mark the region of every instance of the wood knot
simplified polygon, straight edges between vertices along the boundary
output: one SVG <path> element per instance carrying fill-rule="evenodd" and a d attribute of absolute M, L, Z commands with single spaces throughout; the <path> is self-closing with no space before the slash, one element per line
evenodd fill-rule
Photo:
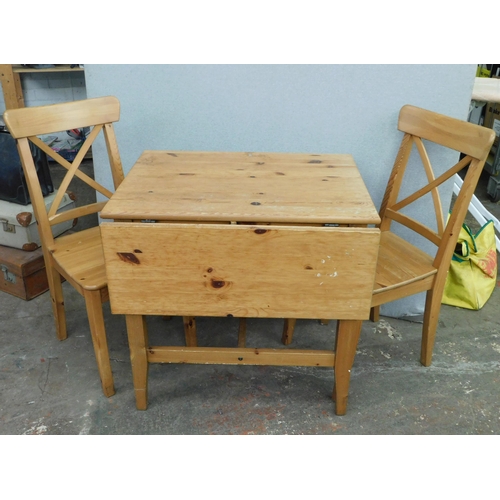
<path fill-rule="evenodd" d="M 134 253 L 121 252 L 117 252 L 117 254 L 121 260 L 127 263 L 136 264 L 140 264 L 139 260 Z"/>
<path fill-rule="evenodd" d="M 226 282 L 222 280 L 211 279 L 211 286 L 214 288 L 223 288 L 226 284 Z"/>

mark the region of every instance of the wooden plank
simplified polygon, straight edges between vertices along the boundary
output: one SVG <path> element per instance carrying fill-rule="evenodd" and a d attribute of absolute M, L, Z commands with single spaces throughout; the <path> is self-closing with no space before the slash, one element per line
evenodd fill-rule
<path fill-rule="evenodd" d="M 101 214 L 104 219 L 134 219 L 242 222 L 261 223 L 268 222 L 301 224 L 299 223 L 376 224 L 380 222 L 378 214 L 369 196 L 365 185 L 350 155 L 309 155 L 256 153 L 201 153 L 146 151 L 141 156 Z"/>
<path fill-rule="evenodd" d="M 121 223 L 102 223 L 101 228 L 112 311 L 116 314 L 156 314 L 161 315 L 308 318 L 368 319 L 378 250 L 379 229 L 348 228 L 257 226 L 226 225 Z"/>
<path fill-rule="evenodd" d="M 221 151 L 196 151 L 162 150 L 145 150 L 139 161 L 147 161 L 153 157 L 155 161 L 162 160 L 167 160 L 173 164 L 180 166 L 190 164 L 194 166 L 200 163 L 211 164 L 215 162 L 221 164 L 240 162 L 244 165 L 250 166 L 254 165 L 275 164 L 283 164 L 288 165 L 291 163 L 303 165 L 307 164 L 311 166 L 325 164 L 330 164 L 336 167 L 344 166 L 347 167 L 355 165 L 352 155 L 348 154 L 332 154 L 290 153 L 268 152 L 243 152 Z"/>
<path fill-rule="evenodd" d="M 3 91 L 3 95 L 6 109 L 15 109 L 24 107 L 24 100 L 20 78 L 20 76 L 13 71 L 12 65 L 6 64 L 2 64 L 0 67 L 0 77 Z"/>
<path fill-rule="evenodd" d="M 149 363 L 177 363 L 202 364 L 261 365 L 284 366 L 300 366 L 333 367 L 335 363 L 335 352 L 326 350 L 275 349 L 237 348 L 198 347 L 192 348 L 180 347 L 152 346 L 147 349 L 147 358 Z"/>
<path fill-rule="evenodd" d="M 71 65 L 65 65 L 59 64 L 54 67 L 46 68 L 35 68 L 25 67 L 21 65 L 12 65 L 13 71 L 16 73 L 46 73 L 69 72 L 83 72 L 84 68 L 77 66 L 71 67 Z"/>

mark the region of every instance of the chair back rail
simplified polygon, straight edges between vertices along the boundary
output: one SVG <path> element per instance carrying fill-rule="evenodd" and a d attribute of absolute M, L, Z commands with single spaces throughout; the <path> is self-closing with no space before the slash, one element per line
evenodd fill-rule
<path fill-rule="evenodd" d="M 113 123 L 119 121 L 120 111 L 118 101 L 115 97 L 110 96 L 45 106 L 20 108 L 15 110 L 6 110 L 4 117 L 7 116 L 6 123 L 12 136 L 16 139 L 24 137 L 36 136 L 44 134 L 49 134 L 65 130 L 70 130 L 74 128 L 90 127 L 96 124 Z"/>
<path fill-rule="evenodd" d="M 444 115 L 410 105 L 404 105 L 400 112 L 398 124 L 398 129 L 403 132 L 425 139 L 469 156 L 479 159 L 483 157 L 485 153 L 485 145 L 489 140 L 491 136 L 491 129 L 483 127 Z"/>

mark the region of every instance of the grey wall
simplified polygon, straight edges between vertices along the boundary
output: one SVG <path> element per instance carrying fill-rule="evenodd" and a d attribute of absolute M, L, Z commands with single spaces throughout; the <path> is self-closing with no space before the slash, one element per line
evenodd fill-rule
<path fill-rule="evenodd" d="M 408 103 L 462 119 L 467 119 L 476 65 L 464 65 L 84 65 L 88 97 L 115 95 L 121 102 L 121 119 L 116 127 L 125 173 L 129 170 L 144 149 L 252 151 L 351 153 L 354 157 L 375 204 L 379 207 L 401 136 L 396 127 L 399 109 Z M 423 296 L 418 296 L 383 308 L 382 313 L 396 316 L 420 313 L 423 309 Z M 94 148 L 96 179 L 111 187 L 111 178 L 104 166 L 104 150 L 102 144 Z M 431 207 L 424 206 L 419 209 L 424 218 Z M 445 200 L 451 200 L 451 189 L 443 194 Z"/>

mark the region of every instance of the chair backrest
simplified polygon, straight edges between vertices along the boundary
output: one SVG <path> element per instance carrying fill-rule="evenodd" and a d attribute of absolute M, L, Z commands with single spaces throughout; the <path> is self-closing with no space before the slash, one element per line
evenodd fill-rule
<path fill-rule="evenodd" d="M 86 154 L 102 130 L 105 139 L 115 190 L 124 177 L 116 139 L 112 123 L 119 120 L 120 106 L 117 97 L 104 97 L 37 107 L 30 107 L 7 110 L 3 116 L 5 123 L 11 134 L 16 140 L 40 234 L 42 242 L 50 248 L 54 243 L 51 226 L 59 223 L 99 212 L 106 202 L 97 202 L 57 213 L 61 202 L 71 181 L 76 177 L 106 197 L 110 197 L 112 193 L 79 169 Z M 54 200 L 47 212 L 30 148 L 30 141 L 67 170 L 66 174 L 57 190 Z M 53 150 L 38 137 L 58 132 L 85 128 L 91 128 L 74 159 L 71 163 Z"/>
<path fill-rule="evenodd" d="M 380 234 L 378 228 L 267 226 L 254 226 L 225 224 L 138 223 L 102 222 L 101 229 L 111 307 L 114 314 L 135 314 L 223 316 L 247 317 L 361 319 L 368 319 L 371 303 Z"/>
<path fill-rule="evenodd" d="M 444 262 L 446 275 L 447 265 L 455 248 L 459 233 L 481 173 L 495 137 L 493 130 L 406 104 L 400 111 L 398 129 L 405 133 L 392 170 L 380 210 L 381 223 L 380 227 L 381 231 L 389 230 L 393 221 L 403 225 L 432 242 L 438 247 L 433 264 L 438 269 Z M 410 155 L 416 151 L 420 160 L 427 180 L 423 187 L 417 187 L 413 193 L 399 200 L 400 191 Z M 464 181 L 447 221 L 444 214 L 438 189 L 437 188 L 464 168 L 468 168 Z M 459 161 L 436 178 L 426 146 L 427 142 L 435 144 L 461 153 Z M 405 208 L 427 195 L 432 196 L 437 230 L 429 227 L 430 223 L 424 223 L 403 213 Z"/>

